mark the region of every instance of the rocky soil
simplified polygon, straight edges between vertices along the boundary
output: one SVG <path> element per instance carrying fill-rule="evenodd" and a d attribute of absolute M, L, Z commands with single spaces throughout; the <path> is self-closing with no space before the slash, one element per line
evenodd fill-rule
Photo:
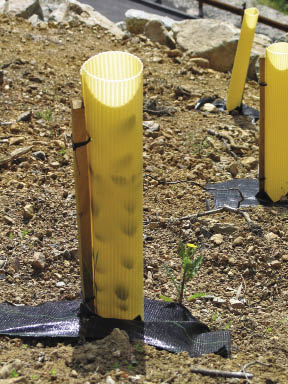
<path fill-rule="evenodd" d="M 148 383 L 248 383 L 246 379 L 206 377 L 191 372 L 192 367 L 238 371 L 251 364 L 246 370 L 254 375 L 251 383 L 286 383 L 288 379 L 288 312 L 287 307 L 288 295 L 287 208 L 259 206 L 245 209 L 251 220 L 262 229 L 254 232 L 241 215 L 226 212 L 191 220 L 180 220 L 184 216 L 205 211 L 207 194 L 202 187 L 207 182 L 218 182 L 234 178 L 257 177 L 258 155 L 258 122 L 255 126 L 245 117 L 209 109 L 199 112 L 194 109 L 197 100 L 204 95 L 226 97 L 230 75 L 206 68 L 204 62 L 182 60 L 180 53 L 152 43 L 143 36 L 133 36 L 125 40 L 118 40 L 99 27 L 71 26 L 58 28 L 41 24 L 37 29 L 25 20 L 1 15 L 0 22 L 2 68 L 5 80 L 1 85 L 0 122 L 0 302 L 35 305 L 48 301 L 80 299 L 80 280 L 77 253 L 77 235 L 71 140 L 71 118 L 70 99 L 81 95 L 79 69 L 84 61 L 98 52 L 110 50 L 126 50 L 140 57 L 144 64 L 144 97 L 146 103 L 155 103 L 163 109 L 169 106 L 167 114 L 143 113 L 144 126 L 143 145 L 144 169 L 144 218 L 145 296 L 158 299 L 162 295 L 175 297 L 175 290 L 163 267 L 163 263 L 171 267 L 179 277 L 181 271 L 177 250 L 179 240 L 197 244 L 204 258 L 200 271 L 188 286 L 187 295 L 203 291 L 210 294 L 184 305 L 212 329 L 230 329 L 232 337 L 232 357 L 228 360 L 215 355 L 191 358 L 185 353 L 173 354 L 147 346 L 131 345 L 124 333 L 116 331 L 103 341 L 77 343 L 0 337 L 0 382 L 5 383 Z M 244 101 L 248 105 L 259 109 L 259 86 L 251 80 L 245 87 Z M 144 364 L 131 364 L 132 358 Z"/>

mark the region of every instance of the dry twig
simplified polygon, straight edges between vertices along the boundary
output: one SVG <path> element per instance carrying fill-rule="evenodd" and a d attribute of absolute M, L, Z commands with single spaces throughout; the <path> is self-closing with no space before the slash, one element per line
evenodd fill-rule
<path fill-rule="evenodd" d="M 217 376 L 233 378 L 238 378 L 249 379 L 253 378 L 253 374 L 248 373 L 244 372 L 227 371 L 215 370 L 206 369 L 198 368 L 191 368 L 191 372 L 196 373 L 198 373 L 204 375 L 213 376 Z"/>

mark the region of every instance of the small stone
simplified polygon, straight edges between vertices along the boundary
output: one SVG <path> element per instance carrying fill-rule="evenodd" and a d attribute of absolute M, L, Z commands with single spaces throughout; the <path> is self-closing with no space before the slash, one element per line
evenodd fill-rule
<path fill-rule="evenodd" d="M 4 266 L 6 262 L 6 260 L 0 260 L 0 268 L 1 270 Z"/>
<path fill-rule="evenodd" d="M 220 162 L 221 158 L 219 157 L 221 156 L 213 152 L 211 152 L 208 156 L 212 161 L 216 162 Z"/>
<path fill-rule="evenodd" d="M 227 169 L 231 174 L 234 179 L 237 176 L 238 172 L 238 165 L 235 161 L 234 163 L 230 164 Z"/>
<path fill-rule="evenodd" d="M 242 310 L 240 309 L 245 309 L 245 304 L 241 301 L 233 298 L 229 300 L 230 304 L 233 309 L 237 309 Z"/>
<path fill-rule="evenodd" d="M 33 256 L 33 259 L 31 264 L 33 268 L 33 269 L 41 271 L 42 270 L 44 270 L 45 266 L 45 262 L 46 260 L 44 255 L 40 252 L 35 252 Z"/>
<path fill-rule="evenodd" d="M 251 157 L 244 158 L 241 162 L 243 165 L 249 169 L 253 169 L 257 167 L 258 163 L 258 160 L 256 158 L 251 156 Z"/>
<path fill-rule="evenodd" d="M 245 239 L 241 236 L 240 236 L 236 238 L 235 238 L 233 242 L 233 246 L 241 246 L 243 244 L 244 240 Z"/>
<path fill-rule="evenodd" d="M 106 382 L 105 380 L 106 384 L 115 384 L 116 383 L 112 378 L 111 376 L 107 376 L 106 378 Z"/>
<path fill-rule="evenodd" d="M 70 375 L 72 375 L 70 376 L 75 378 L 78 377 L 78 372 L 76 370 L 72 370 Z"/>
<path fill-rule="evenodd" d="M 42 151 L 37 151 L 33 153 L 32 152 L 32 156 L 39 160 L 45 161 L 46 157 L 45 153 Z"/>
<path fill-rule="evenodd" d="M 264 238 L 265 237 L 267 241 L 272 241 L 278 239 L 279 237 L 278 235 L 272 232 L 268 232 L 270 233 L 265 234 Z"/>
<path fill-rule="evenodd" d="M 184 54 L 178 49 L 170 49 L 172 50 L 168 50 L 167 53 L 168 57 L 174 58 L 176 57 L 180 57 Z"/>
<path fill-rule="evenodd" d="M 60 165 L 61 164 L 57 161 L 53 161 L 49 163 L 52 168 L 58 168 Z"/>
<path fill-rule="evenodd" d="M 223 243 L 224 239 L 223 240 L 223 235 L 221 234 L 213 234 L 215 235 L 211 236 L 210 240 L 214 242 L 217 245 L 219 245 Z"/>
<path fill-rule="evenodd" d="M 276 269 L 280 269 L 282 265 L 280 261 L 278 260 L 272 260 L 270 264 L 271 268 Z"/>
<path fill-rule="evenodd" d="M 11 217 L 7 216 L 3 216 L 3 219 L 6 224 L 10 225 L 14 225 L 15 223 L 15 222 Z"/>
<path fill-rule="evenodd" d="M 60 140 L 53 140 L 52 143 L 53 144 L 60 149 L 61 149 L 66 147 L 64 142 Z"/>
<path fill-rule="evenodd" d="M 213 297 L 212 303 L 217 306 L 221 306 L 225 304 L 226 304 L 226 300 L 219 297 Z"/>
<path fill-rule="evenodd" d="M 115 350 L 117 351 L 112 352 L 112 356 L 115 357 L 120 357 L 121 355 L 121 351 L 119 350 Z"/>
<path fill-rule="evenodd" d="M 29 204 L 26 204 L 23 210 L 23 215 L 24 219 L 29 220 L 32 218 L 34 214 L 34 210 L 33 205 Z"/>
<path fill-rule="evenodd" d="M 233 233 L 234 232 L 238 229 L 235 225 L 228 223 L 216 223 L 212 225 L 211 229 L 214 233 L 229 234 Z"/>
<path fill-rule="evenodd" d="M 201 109 L 204 112 L 213 113 L 217 113 L 219 112 L 217 108 L 214 104 L 209 103 L 205 103 Z"/>
<path fill-rule="evenodd" d="M 143 123 L 144 135 L 148 137 L 156 138 L 159 136 L 160 126 L 157 122 L 153 121 L 144 121 Z"/>
<path fill-rule="evenodd" d="M 286 255 L 282 255 L 281 260 L 285 262 L 288 262 L 288 254 L 284 254 Z"/>
<path fill-rule="evenodd" d="M 32 113 L 32 111 L 27 111 L 25 112 L 24 112 L 18 117 L 17 122 L 23 121 L 27 122 L 31 121 Z"/>
<path fill-rule="evenodd" d="M 56 283 L 56 287 L 60 288 L 65 286 L 66 285 L 65 282 L 61 281 Z"/>
<path fill-rule="evenodd" d="M 9 145 L 17 145 L 23 143 L 25 140 L 25 138 L 21 136 L 17 137 L 14 137 L 10 138 L 9 143 Z"/>
<path fill-rule="evenodd" d="M 200 58 L 191 58 L 189 61 L 189 63 L 193 63 L 197 65 L 198 67 L 205 68 L 209 68 L 210 64 L 208 59 L 202 58 L 198 57 Z"/>

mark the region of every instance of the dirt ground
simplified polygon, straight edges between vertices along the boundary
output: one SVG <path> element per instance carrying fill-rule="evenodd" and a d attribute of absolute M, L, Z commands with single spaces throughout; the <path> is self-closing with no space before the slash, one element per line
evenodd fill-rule
<path fill-rule="evenodd" d="M 288 293 L 287 208 L 260 206 L 245 209 L 252 221 L 262 229 L 254 232 L 241 215 L 226 212 L 191 220 L 179 220 L 184 216 L 206 211 L 207 192 L 193 183 L 219 182 L 234 178 L 257 177 L 258 159 L 258 123 L 254 126 L 248 118 L 221 113 L 198 112 L 194 109 L 196 101 L 204 95 L 226 97 L 229 75 L 198 66 L 186 59 L 172 56 L 168 49 L 153 44 L 142 36 L 119 41 L 98 27 L 34 28 L 26 21 L 2 16 L 0 22 L 2 68 L 4 72 L 4 82 L 1 86 L 0 121 L 0 302 L 35 305 L 48 301 L 80 299 L 80 280 L 77 253 L 77 235 L 71 140 L 71 119 L 70 98 L 80 96 L 81 88 L 79 69 L 85 60 L 101 51 L 124 50 L 136 54 L 144 63 L 144 102 L 156 101 L 158 106 L 169 108 L 169 115 L 159 115 L 144 112 L 143 120 L 159 123 L 159 131 L 144 130 L 143 142 L 144 170 L 144 262 L 145 296 L 157 299 L 162 295 L 175 297 L 174 287 L 163 268 L 163 264 L 170 266 L 180 278 L 180 266 L 177 250 L 178 240 L 197 244 L 204 258 L 202 267 L 187 289 L 188 297 L 197 292 L 207 292 L 210 296 L 184 303 L 192 313 L 213 330 L 230 329 L 232 338 L 232 355 L 229 360 L 213 354 L 191 359 L 186 353 L 174 354 L 148 346 L 130 345 L 126 335 L 117 331 L 106 339 L 82 344 L 67 342 L 50 342 L 0 337 L 0 382 L 6 383 L 127 383 L 248 383 L 246 379 L 201 376 L 190 371 L 196 367 L 240 372 L 246 364 L 251 364 L 246 371 L 254 375 L 250 383 L 288 383 L 288 312 L 287 307 Z M 245 104 L 259 109 L 259 85 L 253 81 L 246 85 L 244 98 Z M 130 362 L 133 357 L 145 363 L 143 372 Z M 236 296 L 241 303 L 235 306 L 229 301 Z M 181 180 L 189 181 L 176 184 L 166 183 Z M 9 362 L 8 373 L 2 373 Z"/>

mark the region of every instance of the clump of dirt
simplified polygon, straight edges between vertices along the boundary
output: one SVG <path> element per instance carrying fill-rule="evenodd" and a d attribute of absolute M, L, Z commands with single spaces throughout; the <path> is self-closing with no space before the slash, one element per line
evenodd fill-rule
<path fill-rule="evenodd" d="M 80 26 L 58 28 L 49 26 L 38 29 L 22 19 L 0 16 L 1 47 L 4 82 L 1 86 L 0 179 L 0 300 L 20 304 L 35 305 L 48 301 L 80 298 L 80 278 L 77 254 L 77 234 L 72 156 L 70 99 L 81 95 L 79 70 L 85 60 L 104 50 L 124 50 L 136 54 L 144 63 L 144 96 L 145 100 L 143 149 L 144 167 L 144 260 L 145 296 L 158 299 L 163 295 L 175 298 L 174 287 L 163 268 L 166 263 L 180 279 L 181 269 L 177 248 L 179 240 L 197 244 L 204 257 L 202 268 L 187 287 L 187 297 L 198 291 L 210 294 L 188 302 L 186 297 L 184 303 L 191 312 L 212 329 L 230 329 L 232 336 L 232 359 L 224 359 L 214 354 L 191 359 L 187 353 L 173 354 L 144 345 L 129 344 L 126 335 L 115 330 L 110 338 L 81 344 L 0 337 L 1 367 L 18 360 L 8 382 L 38 383 L 104 383 L 123 382 L 148 383 L 190 383 L 196 381 L 200 383 L 233 383 L 239 379 L 205 377 L 192 372 L 192 367 L 238 371 L 251 364 L 246 370 L 254 374 L 253 383 L 285 383 L 288 379 L 287 361 L 288 301 L 287 208 L 258 206 L 245 209 L 253 223 L 262 230 L 254 232 L 242 216 L 231 212 L 221 212 L 211 216 L 182 219 L 206 210 L 208 200 L 212 208 L 212 201 L 204 188 L 206 182 L 219 182 L 234 178 L 257 178 L 259 126 L 245 117 L 215 110 L 196 111 L 194 107 L 199 97 L 215 95 L 225 99 L 230 75 L 200 67 L 163 47 L 152 43 L 143 36 L 133 36 L 120 42 L 101 28 Z M 255 81 L 246 83 L 244 101 L 248 105 L 259 109 L 259 87 Z M 116 331 L 118 340 L 114 345 Z"/>

